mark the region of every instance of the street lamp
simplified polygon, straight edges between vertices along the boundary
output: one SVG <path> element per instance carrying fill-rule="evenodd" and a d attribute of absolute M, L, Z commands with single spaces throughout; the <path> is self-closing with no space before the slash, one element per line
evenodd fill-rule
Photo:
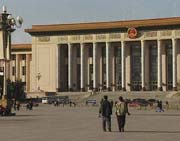
<path fill-rule="evenodd" d="M 38 82 L 37 90 L 40 91 L 39 81 L 41 77 L 41 73 L 39 71 L 36 76 L 38 81 L 37 84 Z"/>
<path fill-rule="evenodd" d="M 23 21 L 22 17 L 19 16 L 15 19 L 11 14 L 7 13 L 7 9 L 6 6 L 3 6 L 3 13 L 0 14 L 0 41 L 1 39 L 0 48 L 0 61 L 3 62 L 4 66 L 3 73 L 4 77 L 3 81 L 3 95 L 7 95 L 7 85 L 6 81 L 7 77 L 6 64 L 7 61 L 10 61 L 11 53 L 11 33 L 15 31 L 17 29 L 15 28 L 20 28 L 23 22 Z"/>

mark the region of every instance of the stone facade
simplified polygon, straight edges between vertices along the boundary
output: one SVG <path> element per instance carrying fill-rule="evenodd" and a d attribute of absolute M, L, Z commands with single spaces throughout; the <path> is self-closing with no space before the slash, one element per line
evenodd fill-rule
<path fill-rule="evenodd" d="M 7 79 L 9 79 L 13 82 L 18 81 L 16 80 L 21 80 L 24 84 L 25 87 L 25 91 L 28 92 L 30 91 L 30 85 L 31 67 L 32 54 L 31 51 L 31 44 L 13 44 L 11 48 L 11 59 L 7 64 L 7 69 L 6 69 L 8 73 L 7 74 Z"/>
<path fill-rule="evenodd" d="M 135 27 L 132 26 L 135 21 L 119 22 L 119 28 L 114 22 L 102 23 L 96 23 L 82 24 L 82 28 L 79 24 L 73 24 L 73 29 L 68 29 L 69 25 L 63 25 L 52 26 L 54 25 L 46 26 L 34 26 L 30 29 L 24 30 L 32 35 L 32 67 L 30 91 L 36 91 L 38 89 L 45 91 L 86 91 L 91 90 L 100 91 L 104 90 L 109 91 L 116 91 L 120 90 L 133 91 L 148 90 L 153 91 L 158 90 L 162 91 L 177 90 L 177 84 L 180 79 L 180 18 L 174 19 L 157 19 L 157 23 L 152 20 L 146 20 L 138 21 Z M 128 27 L 133 27 L 137 33 L 136 37 L 130 38 L 127 26 Z M 176 21 L 176 25 L 172 24 L 171 21 Z M 97 29 L 93 26 L 97 24 Z M 37 74 L 41 74 L 38 79 Z"/>

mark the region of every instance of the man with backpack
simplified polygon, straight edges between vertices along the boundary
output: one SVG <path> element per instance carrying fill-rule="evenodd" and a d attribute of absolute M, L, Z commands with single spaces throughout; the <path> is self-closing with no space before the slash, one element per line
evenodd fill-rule
<path fill-rule="evenodd" d="M 106 122 L 107 124 L 109 133 L 110 131 L 111 133 L 111 122 L 112 108 L 111 104 L 108 100 L 108 96 L 105 95 L 103 101 L 102 99 L 102 103 L 101 103 L 99 112 L 102 116 L 102 121 L 103 131 L 106 131 Z"/>
<path fill-rule="evenodd" d="M 129 116 L 130 114 L 128 111 L 128 105 L 124 100 L 122 96 L 121 97 L 120 95 L 119 100 L 116 104 L 115 107 L 116 105 L 116 113 L 119 130 L 119 132 L 124 132 L 124 128 L 126 119 L 126 114 L 127 112 Z"/>

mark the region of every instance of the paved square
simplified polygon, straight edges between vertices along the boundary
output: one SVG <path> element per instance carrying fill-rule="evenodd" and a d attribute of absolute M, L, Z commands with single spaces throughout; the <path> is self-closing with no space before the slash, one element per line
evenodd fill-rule
<path fill-rule="evenodd" d="M 21 111 L 17 112 L 17 116 L 13 117 L 0 117 L 0 141 L 11 141 L 102 141 L 115 141 L 119 140 L 130 141 L 177 141 L 180 139 L 180 111 L 170 111 L 162 113 L 157 113 L 151 109 L 151 111 L 145 110 L 134 110 L 130 109 L 131 115 L 127 117 L 126 132 L 122 133 L 118 132 L 116 120 L 114 112 L 112 118 L 112 132 L 103 132 L 101 128 L 101 118 L 98 118 L 98 107 L 55 107 L 52 105 L 40 105 L 40 107 L 36 107 L 33 111 L 28 111 L 24 108 L 21 109 Z"/>

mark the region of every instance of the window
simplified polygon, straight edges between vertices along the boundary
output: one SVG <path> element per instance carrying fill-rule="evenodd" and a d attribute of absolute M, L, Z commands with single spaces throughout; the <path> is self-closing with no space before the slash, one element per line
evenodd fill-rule
<path fill-rule="evenodd" d="M 12 55 L 11 56 L 11 60 L 15 60 L 16 59 L 16 55 L 14 54 Z"/>
<path fill-rule="evenodd" d="M 3 72 L 4 71 L 4 67 L 2 66 L 0 66 L 0 72 Z"/>
<path fill-rule="evenodd" d="M 13 66 L 12 69 L 12 74 L 14 77 L 15 73 L 15 66 Z"/>
<path fill-rule="evenodd" d="M 77 46 L 77 57 L 80 57 L 80 46 Z"/>
<path fill-rule="evenodd" d="M 93 57 L 93 47 L 89 47 L 89 57 Z"/>
<path fill-rule="evenodd" d="M 22 54 L 22 60 L 26 60 L 26 55 L 24 54 Z"/>
<path fill-rule="evenodd" d="M 26 75 L 26 67 L 24 65 L 22 68 L 22 75 Z"/>

